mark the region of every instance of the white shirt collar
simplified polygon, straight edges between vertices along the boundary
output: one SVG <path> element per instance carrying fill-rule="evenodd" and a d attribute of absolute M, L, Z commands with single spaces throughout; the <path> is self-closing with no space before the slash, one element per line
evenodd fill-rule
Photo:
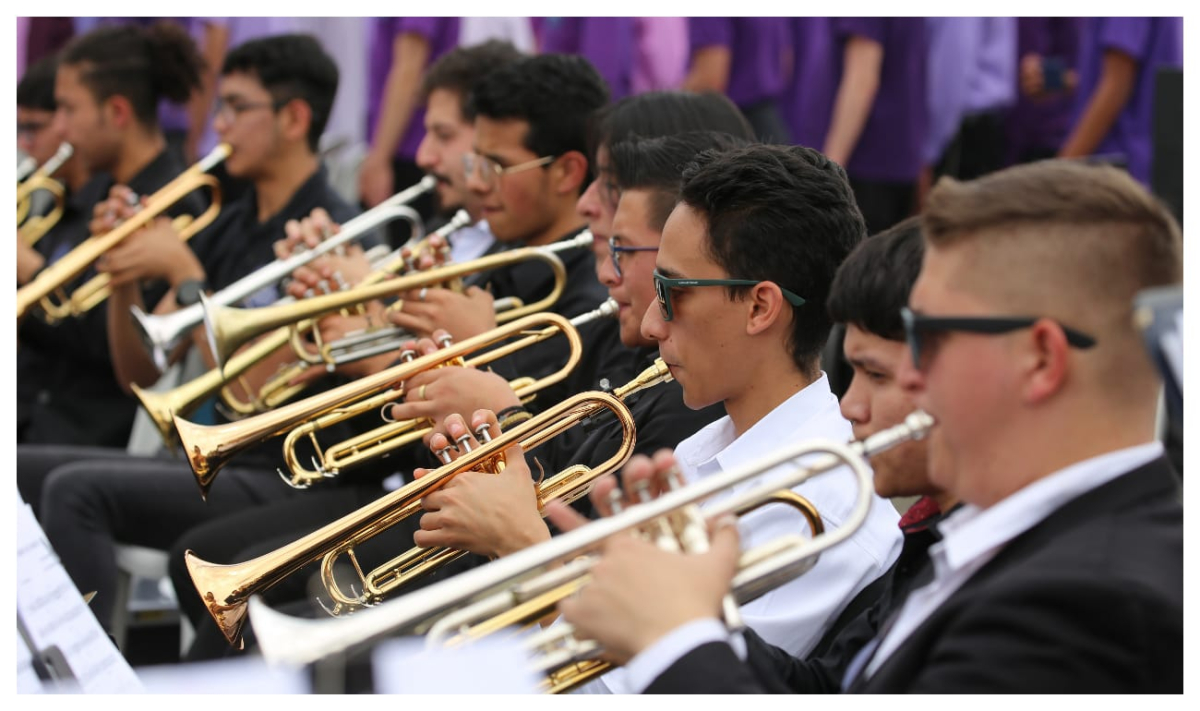
<path fill-rule="evenodd" d="M 1073 499 L 1155 459 L 1164 453 L 1161 442 L 1152 442 L 1111 452 L 1073 464 L 1028 485 L 986 509 L 967 504 L 937 525 L 944 539 L 930 549 L 930 556 L 947 566 L 947 572 L 959 569 L 996 550 L 1035 526 L 1064 504 Z"/>
<path fill-rule="evenodd" d="M 734 437 L 734 426 L 729 415 L 719 419 L 685 440 L 676 449 L 676 456 L 686 473 L 730 470 L 737 466 L 757 459 L 767 452 L 794 441 L 797 432 L 803 432 L 808 437 L 829 437 L 845 440 L 850 435 L 848 423 L 840 416 L 838 401 L 830 389 L 827 377 L 823 371 L 820 377 L 790 397 L 749 428 L 741 437 Z M 846 423 L 845 431 L 831 433 L 825 424 L 830 422 L 830 408 L 837 415 L 831 421 Z"/>

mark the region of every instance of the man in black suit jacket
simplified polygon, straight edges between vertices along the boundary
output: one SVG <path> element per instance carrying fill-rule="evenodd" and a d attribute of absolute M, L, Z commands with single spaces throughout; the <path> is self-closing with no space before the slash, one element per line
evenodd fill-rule
<path fill-rule="evenodd" d="M 1057 161 L 1012 168 L 969 183 L 944 180 L 931 194 L 923 221 L 927 253 L 904 315 L 912 359 L 899 376 L 919 404 L 939 422 L 929 440 L 930 478 L 966 503 L 938 527 L 944 539 L 930 548 L 929 583 L 919 582 L 846 672 L 850 692 L 1182 692 L 1182 512 L 1176 480 L 1154 435 L 1158 381 L 1132 320 L 1132 296 L 1144 288 L 1182 280 L 1180 230 L 1166 209 L 1126 175 L 1111 169 Z M 681 644 L 676 631 L 690 622 L 717 616 L 725 587 L 713 582 L 731 577 L 737 554 L 735 529 L 717 526 L 709 555 L 673 556 L 620 541 L 607 545 L 605 566 L 593 569 L 593 584 L 562 609 L 566 617 L 618 656 L 654 658 L 661 669 L 650 691 L 687 692 L 689 679 L 705 678 L 705 691 L 754 691 L 762 688 L 721 642 Z M 650 599 L 588 592 L 617 589 L 649 570 L 675 582 Z"/>

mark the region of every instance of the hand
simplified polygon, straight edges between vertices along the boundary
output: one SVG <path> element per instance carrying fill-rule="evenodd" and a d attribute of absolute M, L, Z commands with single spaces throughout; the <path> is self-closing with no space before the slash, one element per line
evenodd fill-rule
<path fill-rule="evenodd" d="M 360 199 L 369 208 L 374 207 L 388 198 L 394 193 L 392 164 L 389 157 L 371 153 L 364 160 L 360 167 L 359 174 L 359 183 Z"/>
<path fill-rule="evenodd" d="M 728 516 L 710 526 L 710 550 L 702 554 L 682 554 L 663 551 L 649 542 L 628 534 L 613 536 L 602 545 L 599 562 L 591 569 L 591 579 L 575 597 L 564 599 L 558 605 L 564 619 L 576 627 L 576 637 L 596 640 L 604 650 L 603 658 L 618 664 L 624 664 L 673 630 L 694 620 L 721 617 L 723 596 L 728 593 L 739 559 L 739 538 L 735 520 Z M 545 507 L 551 521 L 561 528 L 570 527 L 573 520 L 560 516 L 567 507 L 551 502 Z"/>
<path fill-rule="evenodd" d="M 97 270 L 111 275 L 114 286 L 162 278 L 174 287 L 188 279 L 204 279 L 205 273 L 202 265 L 188 246 L 180 240 L 179 234 L 168 217 L 158 217 L 150 224 L 126 237 L 96 261 Z"/>
<path fill-rule="evenodd" d="M 1021 57 L 1019 68 L 1020 89 L 1024 95 L 1037 98 L 1044 90 L 1044 80 L 1042 59 L 1037 53 L 1029 53 Z"/>
<path fill-rule="evenodd" d="M 445 485 L 422 499 L 422 508 L 427 511 L 420 519 L 421 530 L 414 533 L 414 542 L 421 547 L 445 546 L 495 558 L 507 555 L 550 538 L 550 532 L 541 518 L 537 490 L 520 447 L 515 445 L 503 451 L 505 466 L 500 473 L 470 471 L 457 474 Z M 476 449 L 481 445 L 471 433 L 461 415 L 449 416 L 444 424 L 451 438 L 439 433 L 430 439 L 430 447 L 439 449 L 449 446 L 451 441 L 467 435 L 470 448 Z M 495 437 L 500 431 L 493 412 L 479 409 L 472 416 L 472 432 L 486 423 Z M 451 462 L 464 454 L 451 449 Z M 425 476 L 429 471 L 420 469 L 413 473 L 418 478 Z"/>
<path fill-rule="evenodd" d="M 616 496 L 612 493 L 618 490 L 618 479 L 612 475 L 606 475 L 596 480 L 589 496 L 595 510 L 603 517 L 612 516 L 614 503 L 622 509 L 654 499 L 671 488 L 668 478 L 679 477 L 673 452 L 664 448 L 656 452 L 652 458 L 640 454 L 632 456 L 621 472 L 621 488 Z M 587 519 L 575 513 L 573 509 L 568 509 L 559 515 L 568 518 L 569 524 L 564 530 L 570 530 L 586 523 Z M 677 483 L 682 484 L 682 479 L 678 478 Z"/>
<path fill-rule="evenodd" d="M 32 280 L 38 272 L 46 264 L 43 255 L 27 244 L 22 239 L 17 238 L 17 262 L 18 284 L 23 285 Z"/>
<path fill-rule="evenodd" d="M 510 384 L 502 377 L 492 372 L 457 366 L 448 366 L 430 370 L 414 376 L 405 382 L 405 402 L 393 405 L 389 415 L 395 420 L 426 419 L 436 423 L 431 434 L 445 434 L 445 422 L 450 415 L 487 408 L 496 411 L 521 404 Z M 418 342 L 405 344 L 422 356 L 436 352 L 439 348 L 431 339 L 422 339 Z M 434 335 L 439 339 L 448 334 L 439 330 Z"/>
<path fill-rule="evenodd" d="M 461 294 L 442 288 L 417 289 L 402 295 L 404 300 L 401 309 L 388 312 L 390 321 L 416 335 L 429 336 L 438 328 L 446 330 L 457 342 L 485 332 L 496 327 L 494 299 L 490 293 L 473 285 Z"/>
<path fill-rule="evenodd" d="M 369 302 L 365 314 L 356 313 L 351 315 L 336 313 L 322 317 L 317 324 L 317 330 L 322 343 L 327 345 L 357 332 L 386 325 L 383 315 L 383 307 L 376 302 Z M 355 379 L 374 374 L 387 367 L 394 359 L 394 353 L 384 353 L 368 358 L 364 358 L 344 363 L 336 367 L 337 372 L 351 379 Z M 324 364 L 313 367 L 319 371 L 318 375 L 328 373 Z M 309 353 L 317 354 L 315 343 L 309 342 Z M 297 381 L 302 382 L 307 380 L 308 371 Z"/>
<path fill-rule="evenodd" d="M 142 208 L 135 199 L 135 193 L 125 185 L 116 185 L 111 188 L 108 198 L 96 204 L 93 209 L 93 217 L 89 224 L 90 235 L 99 235 L 109 232 L 121 223 L 136 214 Z"/>

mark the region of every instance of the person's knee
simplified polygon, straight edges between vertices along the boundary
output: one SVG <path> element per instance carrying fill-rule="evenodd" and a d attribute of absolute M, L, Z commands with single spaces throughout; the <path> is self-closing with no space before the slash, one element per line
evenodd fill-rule
<path fill-rule="evenodd" d="M 84 463 L 59 466 L 50 472 L 43 487 L 40 508 L 43 519 L 47 524 L 57 521 L 66 516 L 75 517 L 91 517 L 98 509 L 97 503 L 100 499 L 98 486 L 102 478 L 91 468 Z"/>

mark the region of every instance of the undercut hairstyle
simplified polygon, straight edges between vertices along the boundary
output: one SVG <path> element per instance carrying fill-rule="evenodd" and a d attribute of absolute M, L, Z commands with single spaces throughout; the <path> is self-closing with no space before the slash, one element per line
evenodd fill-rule
<path fill-rule="evenodd" d="M 445 90 L 455 94 L 460 98 L 461 117 L 464 122 L 473 121 L 475 116 L 469 100 L 473 87 L 478 83 L 486 82 L 491 73 L 508 65 L 526 56 L 507 41 L 494 39 L 477 45 L 455 48 L 430 65 L 422 81 L 421 92 L 422 102 L 426 101 L 434 90 Z"/>
<path fill-rule="evenodd" d="M 706 220 L 705 248 L 710 258 L 725 270 L 730 278 L 772 282 L 803 297 L 807 303 L 793 309 L 788 350 L 799 371 L 812 379 L 819 373 L 819 357 L 833 327 L 825 305 L 837 268 L 866 234 L 865 224 L 843 169 L 818 151 L 801 146 L 753 145 L 724 152 L 709 150 L 701 154 L 683 171 L 681 201 Z M 743 300 L 750 287 L 726 287 L 730 298 Z"/>
<path fill-rule="evenodd" d="M 1133 320 L 1133 297 L 1144 289 L 1183 282 L 1181 229 L 1168 208 L 1123 170 L 1067 160 L 1050 160 L 1005 169 L 968 182 L 943 178 L 929 194 L 923 224 L 928 250 L 968 248 L 963 253 L 968 265 L 955 287 L 991 296 L 997 307 L 1052 318 L 1097 338 L 1097 347 L 1089 352 L 1104 394 L 1115 401 L 1153 397 L 1159 381 Z"/>
<path fill-rule="evenodd" d="M 229 52 L 223 63 L 222 76 L 241 73 L 255 77 L 271 95 L 277 108 L 294 99 L 302 100 L 311 108 L 311 120 L 307 135 L 308 146 L 314 153 L 318 151 L 319 141 L 331 113 L 339 82 L 339 71 L 337 65 L 313 36 L 305 34 L 285 34 L 260 38 L 243 43 Z"/>
<path fill-rule="evenodd" d="M 651 138 L 679 134 L 692 131 L 716 131 L 750 141 L 755 141 L 755 134 L 749 123 L 734 103 L 724 95 L 713 92 L 660 91 L 629 96 L 601 110 L 596 118 L 589 154 L 594 157 L 599 147 L 603 146 L 611 150 L 614 144 L 633 137 Z"/>
<path fill-rule="evenodd" d="M 690 131 L 682 134 L 647 138 L 631 138 L 614 143 L 609 149 L 617 184 L 621 191 L 634 189 L 648 191 L 649 225 L 660 233 L 679 199 L 683 169 L 699 154 L 707 150 L 726 151 L 750 145 L 753 140 L 715 131 Z"/>
<path fill-rule="evenodd" d="M 184 28 L 177 24 L 163 21 L 149 26 L 129 25 L 112 25 L 102 26 L 71 41 L 63 50 L 60 66 L 79 67 L 83 85 L 90 91 L 98 103 L 119 95 L 129 100 L 138 122 L 151 127 L 158 127 L 157 111 L 159 100 L 164 99 L 177 104 L 185 103 L 200 86 L 205 63 L 193 41 Z"/>
<path fill-rule="evenodd" d="M 592 117 L 608 101 L 608 90 L 606 84 L 592 64 L 578 55 L 544 54 L 520 59 L 493 73 L 475 86 L 469 99 L 467 113 L 496 120 L 516 119 L 526 121 L 529 125 L 523 145 L 538 156 L 560 156 L 573 150 L 587 156 L 588 138 Z"/>
<path fill-rule="evenodd" d="M 57 55 L 52 55 L 43 58 L 29 66 L 17 86 L 17 106 L 21 108 L 55 112 L 56 104 L 54 95 L 55 79 L 58 63 Z"/>
<path fill-rule="evenodd" d="M 852 324 L 864 331 L 885 339 L 904 342 L 905 335 L 900 309 L 906 306 L 913 286 L 920 272 L 924 251 L 920 216 L 913 216 L 860 243 L 838 269 L 830 291 L 827 308 L 834 323 Z"/>

